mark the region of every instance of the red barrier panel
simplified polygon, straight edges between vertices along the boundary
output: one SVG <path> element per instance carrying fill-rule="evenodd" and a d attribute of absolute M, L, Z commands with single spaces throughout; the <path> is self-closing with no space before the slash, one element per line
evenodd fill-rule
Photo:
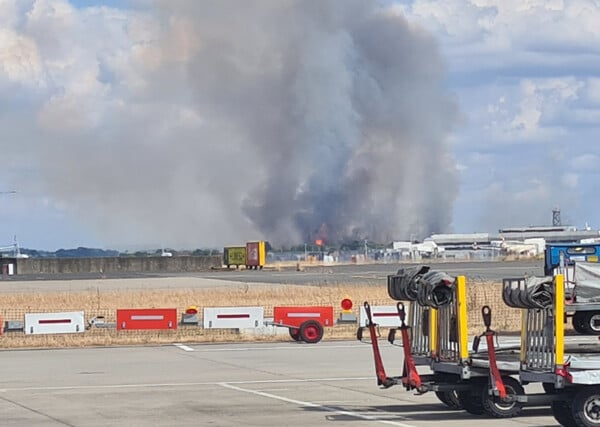
<path fill-rule="evenodd" d="M 323 326 L 333 326 L 333 306 L 282 306 L 280 307 L 274 307 L 274 323 L 283 325 L 292 326 L 298 328 L 306 321 L 310 320 L 314 320 L 318 322 Z"/>
<path fill-rule="evenodd" d="M 117 309 L 117 330 L 160 330 L 177 329 L 177 309 Z"/>

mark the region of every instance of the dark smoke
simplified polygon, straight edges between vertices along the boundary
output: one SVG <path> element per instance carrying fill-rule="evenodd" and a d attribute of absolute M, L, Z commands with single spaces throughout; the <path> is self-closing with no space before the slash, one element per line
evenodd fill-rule
<path fill-rule="evenodd" d="M 249 187 L 243 202 L 243 211 L 267 238 L 278 243 L 298 242 L 315 236 L 325 223 L 330 242 L 350 238 L 367 238 L 378 241 L 442 231 L 449 226 L 456 187 L 454 163 L 447 154 L 444 141 L 457 117 L 455 106 L 443 87 L 443 65 L 433 39 L 421 30 L 410 26 L 403 17 L 391 14 L 375 2 L 353 1 L 218 2 L 214 3 L 175 2 L 168 6 L 168 17 L 186 17 L 191 20 L 201 47 L 190 62 L 188 72 L 195 105 L 200 114 L 234 127 L 243 140 L 237 148 L 239 156 L 248 151 L 257 153 L 257 162 L 247 166 L 256 169 L 258 181 Z"/>
<path fill-rule="evenodd" d="M 159 243 L 173 247 L 236 244 L 258 238 L 285 245 L 325 236 L 328 243 L 361 238 L 382 242 L 449 231 L 457 188 L 456 164 L 448 152 L 447 140 L 459 115 L 454 101 L 444 86 L 444 65 L 433 37 L 375 1 L 360 0 L 330 1 L 255 0 L 181 1 L 157 2 L 150 11 L 142 4 L 130 14 L 142 14 L 145 18 L 97 30 L 102 40 L 87 40 L 96 28 L 89 23 L 53 39 L 51 30 L 24 23 L 24 34 L 48 45 L 48 61 L 79 50 L 98 62 L 95 78 L 102 88 L 96 97 L 59 104 L 68 94 L 58 89 L 42 104 L 31 98 L 36 125 L 32 131 L 28 115 L 13 117 L 13 123 L 22 123 L 23 156 L 40 177 L 33 186 L 82 222 L 96 228 L 107 243 Z M 124 38 L 119 38 L 119 28 L 125 28 Z M 127 38 L 131 49 L 121 47 Z M 63 108 L 52 114 L 57 104 Z"/>

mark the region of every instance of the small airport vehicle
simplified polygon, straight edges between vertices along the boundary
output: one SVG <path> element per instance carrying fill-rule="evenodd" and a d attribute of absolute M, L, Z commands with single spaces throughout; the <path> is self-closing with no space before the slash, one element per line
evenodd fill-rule
<path fill-rule="evenodd" d="M 554 276 L 561 273 L 565 280 L 565 316 L 571 317 L 573 327 L 579 334 L 600 335 L 600 243 L 589 243 L 583 244 L 570 243 L 566 244 L 547 244 L 545 249 L 544 272 L 545 276 Z"/>

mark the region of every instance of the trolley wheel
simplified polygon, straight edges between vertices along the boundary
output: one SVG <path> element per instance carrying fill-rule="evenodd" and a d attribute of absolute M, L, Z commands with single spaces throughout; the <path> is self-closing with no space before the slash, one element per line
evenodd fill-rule
<path fill-rule="evenodd" d="M 584 327 L 587 334 L 596 335 L 600 335 L 600 311 L 589 311 L 584 313 Z"/>
<path fill-rule="evenodd" d="M 589 332 L 588 328 L 586 326 L 586 314 L 587 313 L 579 311 L 581 312 L 575 312 L 573 316 L 572 317 L 572 324 L 575 331 L 580 334 L 588 334 Z"/>
<path fill-rule="evenodd" d="M 589 386 L 581 389 L 574 396 L 572 404 L 572 416 L 577 426 L 582 426 L 589 427 L 600 426 L 600 386 Z"/>
<path fill-rule="evenodd" d="M 498 397 L 499 396 L 489 395 L 489 387 L 482 387 L 482 405 L 486 414 L 496 418 L 507 418 L 517 416 L 521 411 L 524 405 L 520 402 L 514 401 L 505 401 Z M 502 379 L 507 395 L 524 395 L 524 389 L 516 379 L 508 376 L 503 376 Z"/>
<path fill-rule="evenodd" d="M 481 415 L 485 412 L 482 403 L 481 394 L 486 382 L 479 379 L 472 379 L 470 382 L 472 387 L 468 390 L 457 391 L 457 396 L 461 406 L 464 410 L 470 414 L 475 415 Z"/>
<path fill-rule="evenodd" d="M 436 391 L 435 394 L 437 398 L 449 408 L 455 410 L 459 410 L 463 409 L 458 397 L 457 391 Z"/>
<path fill-rule="evenodd" d="M 323 326 L 318 322 L 314 320 L 309 320 L 301 324 L 299 331 L 300 336 L 301 340 L 307 343 L 317 343 L 322 339 L 323 335 Z"/>
<path fill-rule="evenodd" d="M 577 423 L 574 418 L 572 412 L 571 404 L 570 400 L 556 400 L 551 403 L 551 407 L 553 415 L 555 419 L 561 426 L 568 427 L 577 427 Z"/>
<path fill-rule="evenodd" d="M 290 337 L 295 341 L 299 341 L 301 340 L 299 328 L 290 328 L 288 329 Z"/>

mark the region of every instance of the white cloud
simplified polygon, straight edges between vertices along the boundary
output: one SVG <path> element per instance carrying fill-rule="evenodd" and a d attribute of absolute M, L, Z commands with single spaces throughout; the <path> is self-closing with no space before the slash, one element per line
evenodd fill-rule
<path fill-rule="evenodd" d="M 575 117 L 571 105 L 579 100 L 579 94 L 584 87 L 584 83 L 572 77 L 561 78 L 521 79 L 518 85 L 499 86 L 494 92 L 488 87 L 470 95 L 482 101 L 499 91 L 502 95 L 485 106 L 486 116 L 479 114 L 473 116 L 478 120 L 471 125 L 479 126 L 491 135 L 493 139 L 499 143 L 517 143 L 528 142 L 541 143 L 554 140 L 565 135 L 568 131 L 567 126 L 570 117 Z"/>
<path fill-rule="evenodd" d="M 576 170 L 581 171 L 593 171 L 597 170 L 600 164 L 600 155 L 589 153 L 585 153 L 587 154 L 575 155 L 574 157 L 570 157 L 569 163 L 570 167 Z"/>
<path fill-rule="evenodd" d="M 586 80 L 586 86 L 585 90 L 582 95 L 587 101 L 591 105 L 596 107 L 600 107 L 600 78 L 595 77 L 591 77 Z"/>
<path fill-rule="evenodd" d="M 40 83 L 42 72 L 42 66 L 38 50 L 34 40 L 30 38 L 18 34 L 12 30 L 6 29 L 0 29 L 0 75 L 3 75 L 8 81 L 17 83 L 28 86 L 34 86 Z"/>
<path fill-rule="evenodd" d="M 568 208 L 574 221 L 588 216 L 580 210 L 595 203 L 589 198 L 598 184 L 593 165 L 600 159 L 600 145 L 596 142 L 600 129 L 600 81 L 596 76 L 600 63 L 600 8 L 595 0 L 452 0 L 441 2 L 430 0 L 403 1 L 394 8 L 412 21 L 434 32 L 449 66 L 449 82 L 457 93 L 466 121 L 457 133 L 455 148 L 462 165 L 463 180 L 454 224 L 471 230 L 474 221 L 492 230 L 492 224 L 534 223 L 546 217 L 551 206 L 558 203 Z M 491 159 L 485 162 L 469 153 L 485 151 Z M 494 215 L 497 210 L 502 210 L 505 217 Z"/>
<path fill-rule="evenodd" d="M 583 52 L 598 52 L 598 43 L 600 39 L 600 10 L 594 2 L 585 0 L 556 1 L 534 0 L 474 0 L 470 1 L 454 0 L 440 2 L 433 0 L 417 0 L 407 5 L 395 6 L 411 19 L 421 23 L 438 35 L 449 48 L 448 52 L 464 69 L 505 68 L 513 64 L 526 64 L 537 57 L 536 52 L 552 53 L 557 56 L 576 58 Z M 476 62 L 468 63 L 468 57 L 478 57 Z"/>
<path fill-rule="evenodd" d="M 565 188 L 572 190 L 577 190 L 579 184 L 579 180 L 580 176 L 578 173 L 566 173 L 564 174 L 563 174 L 561 179 L 563 184 Z"/>

